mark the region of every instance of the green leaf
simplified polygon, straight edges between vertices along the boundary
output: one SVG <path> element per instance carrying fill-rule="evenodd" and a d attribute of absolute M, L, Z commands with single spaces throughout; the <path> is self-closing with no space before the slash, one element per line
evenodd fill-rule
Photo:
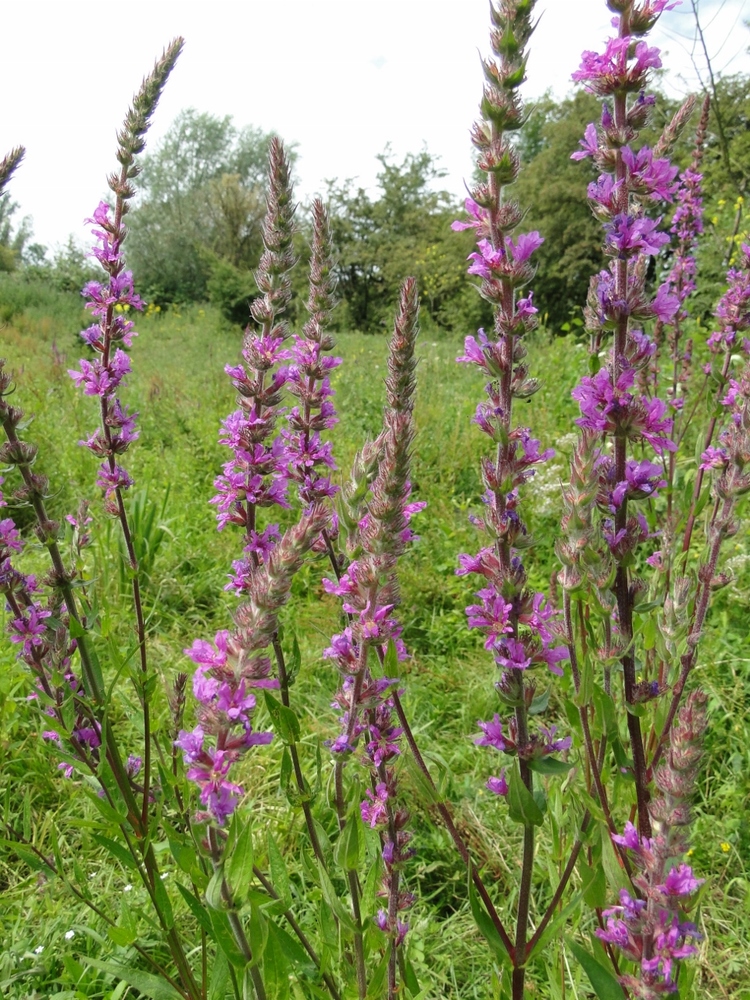
<path fill-rule="evenodd" d="M 582 889 L 583 897 L 587 905 L 593 909 L 605 907 L 607 900 L 607 883 L 604 868 L 600 863 L 591 868 L 585 861 L 580 853 L 577 864 L 582 881 Z"/>
<path fill-rule="evenodd" d="M 87 633 L 77 618 L 72 615 L 71 614 L 68 626 L 71 638 L 75 639 L 79 639 L 86 636 Z"/>
<path fill-rule="evenodd" d="M 290 753 L 286 747 L 285 747 L 282 753 L 280 772 L 280 788 L 288 795 L 290 787 L 293 767 Z"/>
<path fill-rule="evenodd" d="M 400 672 L 399 668 L 398 653 L 394 642 L 391 638 L 388 643 L 386 654 L 384 660 L 383 667 L 384 673 L 386 677 L 398 677 Z"/>
<path fill-rule="evenodd" d="M 611 695 L 607 694 L 600 685 L 595 684 L 593 692 L 594 714 L 596 719 L 603 728 L 603 731 L 609 738 L 610 734 L 616 736 L 618 729 L 617 715 L 615 705 Z"/>
<path fill-rule="evenodd" d="M 360 821 L 358 816 L 352 812 L 349 817 L 336 845 L 335 852 L 335 859 L 338 865 L 346 870 L 357 869 L 359 862 L 359 847 L 360 843 L 359 832 Z"/>
<path fill-rule="evenodd" d="M 110 939 L 119 947 L 127 947 L 135 942 L 137 935 L 136 931 L 128 927 L 116 926 L 107 926 L 107 933 Z"/>
<path fill-rule="evenodd" d="M 543 813 L 533 796 L 522 781 L 518 762 L 515 760 L 510 770 L 508 783 L 509 787 L 508 797 L 509 815 L 512 820 L 523 825 L 529 825 L 538 826 L 542 824 L 544 818 Z"/>
<path fill-rule="evenodd" d="M 537 773 L 547 775 L 565 775 L 574 766 L 573 762 L 566 762 L 547 756 L 534 760 L 527 761 L 531 770 Z"/>
<path fill-rule="evenodd" d="M 222 895 L 222 891 L 224 878 L 223 867 L 220 865 L 211 878 L 205 892 L 206 904 L 213 910 L 222 912 L 225 908 L 225 903 Z"/>
<path fill-rule="evenodd" d="M 81 960 L 87 964 L 118 979 L 127 983 L 151 1000 L 184 1000 L 181 994 L 168 983 L 159 977 L 148 973 L 112 962 L 103 961 L 90 957 L 82 955 Z"/>
<path fill-rule="evenodd" d="M 246 820 L 237 834 L 235 841 L 229 852 L 224 851 L 224 873 L 234 898 L 244 898 L 252 880 L 254 859 L 253 848 L 252 825 L 250 821 Z M 236 813 L 233 825 L 239 825 L 243 822 Z"/>
<path fill-rule="evenodd" d="M 403 968 L 405 985 L 414 998 L 418 996 L 421 992 L 419 982 L 412 964 L 407 955 L 405 955 Z"/>
<path fill-rule="evenodd" d="M 171 854 L 180 869 L 187 874 L 191 874 L 196 866 L 196 853 L 194 845 L 187 843 L 181 843 L 173 837 L 171 835 L 168 839 Z"/>
<path fill-rule="evenodd" d="M 532 950 L 528 956 L 529 961 L 532 956 L 544 951 L 548 943 L 558 938 L 560 931 L 566 927 L 572 915 L 579 907 L 583 899 L 583 892 L 578 892 L 569 901 L 556 915 L 547 926 Z"/>
<path fill-rule="evenodd" d="M 210 916 L 213 929 L 211 936 L 231 964 L 237 969 L 244 969 L 246 961 L 235 940 L 226 912 L 210 911 Z"/>
<path fill-rule="evenodd" d="M 292 906 L 292 897 L 289 877 L 285 862 L 275 840 L 269 831 L 268 842 L 269 865 L 271 880 L 275 890 L 287 909 Z"/>
<path fill-rule="evenodd" d="M 157 877 L 154 882 L 153 890 L 154 898 L 154 903 L 166 928 L 171 929 L 174 925 L 174 917 L 171 903 L 164 882 L 161 878 Z"/>
<path fill-rule="evenodd" d="M 534 697 L 529 708 L 529 714 L 534 715 L 541 714 L 547 710 L 550 699 L 550 688 Z"/>
<path fill-rule="evenodd" d="M 102 835 L 96 833 L 92 835 L 95 842 L 106 849 L 111 854 L 126 868 L 133 871 L 138 871 L 138 866 L 135 860 L 128 850 L 122 845 Z"/>
<path fill-rule="evenodd" d="M 566 944 L 586 973 L 599 1000 L 625 1000 L 625 995 L 621 986 L 613 974 L 576 942 L 570 939 L 566 939 Z"/>
<path fill-rule="evenodd" d="M 212 934 L 213 927 L 210 916 L 202 903 L 193 893 L 180 883 L 176 882 L 178 890 L 201 928 L 208 934 Z"/>
<path fill-rule="evenodd" d="M 252 965 L 257 965 L 260 961 L 265 951 L 269 935 L 268 926 L 269 922 L 256 904 L 251 904 L 250 910 L 249 931 L 249 940 L 251 943 L 253 959 Z"/>
<path fill-rule="evenodd" d="M 382 958 L 369 980 L 367 994 L 367 1000 L 381 1000 L 385 989 L 386 978 L 388 969 L 390 953 L 390 949 L 386 948 Z"/>
<path fill-rule="evenodd" d="M 217 951 L 212 961 L 211 977 L 208 992 L 208 1000 L 225 1000 L 229 984 L 229 965 L 225 956 L 222 951 Z"/>
<path fill-rule="evenodd" d="M 283 926 L 278 925 L 272 921 L 268 921 L 269 936 L 281 949 L 283 953 L 297 965 L 314 973 L 315 967 L 310 957 L 298 941 L 287 932 Z"/>
<path fill-rule="evenodd" d="M 292 641 L 292 646 L 291 653 L 288 660 L 287 667 L 288 686 L 292 686 L 295 682 L 296 678 L 300 672 L 302 660 L 300 646 L 295 634 Z"/>
<path fill-rule="evenodd" d="M 510 957 L 504 945 L 503 940 L 485 909 L 477 894 L 470 868 L 468 876 L 468 890 L 471 912 L 477 926 L 489 945 L 498 962 L 503 964 L 509 961 Z"/>
<path fill-rule="evenodd" d="M 318 873 L 321 887 L 325 901 L 339 920 L 349 931 L 354 932 L 355 928 L 353 918 L 341 901 L 327 873 L 320 862 L 318 862 Z"/>
<path fill-rule="evenodd" d="M 109 803 L 102 799 L 95 793 L 84 787 L 83 792 L 95 806 L 102 816 L 111 824 L 118 827 L 127 823 L 127 813 L 115 810 Z"/>
<path fill-rule="evenodd" d="M 266 690 L 264 694 L 267 709 L 276 729 L 278 734 L 285 743 L 290 744 L 298 742 L 300 738 L 300 726 L 296 715 L 291 708 L 286 707 L 278 701 Z"/>

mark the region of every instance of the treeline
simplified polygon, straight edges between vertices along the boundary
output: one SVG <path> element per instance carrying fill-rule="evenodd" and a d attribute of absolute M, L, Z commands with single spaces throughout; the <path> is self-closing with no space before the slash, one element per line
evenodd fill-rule
<path fill-rule="evenodd" d="M 216 303 L 230 322 L 245 325 L 249 302 L 257 293 L 253 273 L 261 252 L 261 228 L 265 205 L 265 170 L 270 135 L 251 127 L 237 129 L 232 120 L 187 110 L 179 115 L 159 145 L 143 159 L 138 202 L 129 217 L 128 263 L 145 298 L 159 306 L 204 301 Z M 413 273 L 419 282 L 424 320 L 438 328 L 463 333 L 489 322 L 489 311 L 466 279 L 466 258 L 473 246 L 473 232 L 453 233 L 449 224 L 461 214 L 461 202 L 439 186 L 443 175 L 435 158 L 425 150 L 397 162 L 387 149 L 378 159 L 377 190 L 372 194 L 350 180 L 330 182 L 327 195 L 338 258 L 338 328 L 374 332 L 385 329 L 403 276 Z M 538 230 L 545 236 L 533 285 L 536 303 L 551 330 L 567 329 L 579 319 L 591 274 L 603 267 L 600 226 L 586 206 L 585 188 L 596 175 L 591 160 L 571 161 L 587 123 L 600 117 L 600 101 L 581 91 L 557 103 L 548 95 L 530 106 L 530 117 L 517 148 L 524 165 L 514 193 L 527 213 L 524 227 Z M 719 80 L 712 110 L 703 167 L 706 204 L 706 234 L 701 253 L 706 283 L 697 310 L 708 311 L 736 244 L 747 232 L 744 202 L 750 171 L 750 76 L 740 75 Z M 45 280 L 62 289 L 78 289 L 93 273 L 84 251 L 71 242 L 51 256 L 32 240 L 28 221 L 13 226 L 15 205 L 6 198 L 0 199 L 0 271 L 15 271 L 19 280 Z M 653 142 L 676 109 L 675 101 L 657 100 L 648 138 Z M 672 155 L 683 168 L 691 155 L 697 112 Z M 307 215 L 303 204 L 298 209 L 300 256 L 306 255 Z"/>

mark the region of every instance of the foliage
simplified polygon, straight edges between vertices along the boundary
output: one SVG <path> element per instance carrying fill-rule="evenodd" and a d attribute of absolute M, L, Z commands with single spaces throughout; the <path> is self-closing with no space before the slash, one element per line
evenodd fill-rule
<path fill-rule="evenodd" d="M 188 108 L 179 115 L 153 153 L 145 155 L 140 182 L 140 201 L 129 215 L 128 260 L 147 297 L 157 304 L 200 301 L 211 296 L 231 316 L 239 298 L 256 293 L 250 269 L 257 263 L 261 245 L 261 225 L 265 209 L 264 174 L 270 137 L 257 128 L 236 129 L 230 117 L 220 118 Z"/>
<path fill-rule="evenodd" d="M 374 199 L 361 187 L 355 188 L 352 181 L 331 183 L 328 193 L 334 242 L 337 249 L 337 270 L 340 296 L 343 303 L 337 321 L 342 327 L 369 332 L 382 331 L 395 302 L 403 275 L 412 272 L 419 281 L 421 304 L 427 315 L 437 326 L 460 331 L 474 328 L 487 318 L 487 312 L 465 283 L 465 260 L 471 246 L 469 240 L 455 237 L 449 230 L 457 210 L 447 192 L 435 189 L 435 183 L 444 176 L 434 158 L 425 150 L 417 154 L 408 154 L 400 164 L 393 162 L 390 150 L 377 157 L 382 167 L 377 176 L 379 195 Z"/>
<path fill-rule="evenodd" d="M 28 243 L 31 236 L 31 223 L 28 217 L 24 218 L 18 227 L 14 227 L 12 218 L 18 208 L 18 204 L 11 200 L 10 195 L 6 192 L 0 196 L 0 272 L 14 271 L 21 261 L 24 250 Z"/>

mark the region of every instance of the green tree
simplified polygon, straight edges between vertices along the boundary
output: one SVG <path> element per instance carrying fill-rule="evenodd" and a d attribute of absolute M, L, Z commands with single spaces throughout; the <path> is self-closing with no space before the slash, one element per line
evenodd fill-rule
<path fill-rule="evenodd" d="M 15 229 L 12 218 L 18 208 L 18 204 L 11 200 L 7 192 L 0 196 L 0 272 L 9 272 L 15 270 L 21 262 L 23 253 L 31 237 L 31 220 L 27 217 L 23 218 L 19 226 Z"/>
<path fill-rule="evenodd" d="M 212 295 L 230 317 L 239 309 L 247 317 L 247 300 L 256 293 L 252 272 L 261 252 L 261 228 L 265 207 L 265 176 L 270 135 L 253 128 L 236 129 L 230 116 L 222 118 L 186 109 L 177 118 L 153 153 L 145 156 L 140 180 L 141 200 L 129 217 L 128 260 L 144 292 L 156 302 L 197 301 Z"/>
<path fill-rule="evenodd" d="M 381 330 L 389 317 L 403 278 L 411 274 L 418 278 L 423 313 L 438 326 L 467 333 L 488 317 L 488 310 L 466 281 L 466 259 L 473 242 L 471 234 L 451 232 L 450 224 L 460 210 L 448 193 L 434 186 L 445 175 L 428 151 L 407 155 L 401 163 L 392 162 L 390 149 L 378 157 L 381 167 L 377 177 L 379 195 L 373 199 L 363 187 L 354 187 L 352 181 L 330 183 L 329 190 L 333 237 L 338 256 L 339 293 L 344 303 L 339 315 L 339 324 L 370 332 Z"/>

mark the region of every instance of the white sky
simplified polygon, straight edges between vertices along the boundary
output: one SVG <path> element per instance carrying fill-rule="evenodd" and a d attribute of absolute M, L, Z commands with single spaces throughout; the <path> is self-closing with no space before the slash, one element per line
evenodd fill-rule
<path fill-rule="evenodd" d="M 444 186 L 459 196 L 471 167 L 468 133 L 482 91 L 478 52 L 487 53 L 488 5 L 486 0 L 263 0 L 129 0 L 1 0 L 4 48 L 0 71 L 0 156 L 19 142 L 27 147 L 27 158 L 9 187 L 20 212 L 33 217 L 34 238 L 45 244 L 63 243 L 70 233 L 86 238 L 83 222 L 105 191 L 105 175 L 114 168 L 115 132 L 138 84 L 166 43 L 180 33 L 187 45 L 165 91 L 149 138 L 151 148 L 183 107 L 233 117 L 237 126 L 252 124 L 298 143 L 299 199 L 323 190 L 325 179 L 355 177 L 365 186 L 372 186 L 378 167 L 374 157 L 390 142 L 397 157 L 427 147 L 448 171 Z M 540 23 L 533 40 L 524 97 L 539 96 L 547 87 L 564 96 L 582 48 L 598 49 L 609 34 L 610 13 L 603 0 L 539 0 Z M 716 71 L 747 71 L 749 0 L 700 0 L 701 16 Z M 672 92 L 686 93 L 697 86 L 690 52 L 702 67 L 702 54 L 696 46 L 689 0 L 664 16 L 652 37 L 672 75 Z"/>

